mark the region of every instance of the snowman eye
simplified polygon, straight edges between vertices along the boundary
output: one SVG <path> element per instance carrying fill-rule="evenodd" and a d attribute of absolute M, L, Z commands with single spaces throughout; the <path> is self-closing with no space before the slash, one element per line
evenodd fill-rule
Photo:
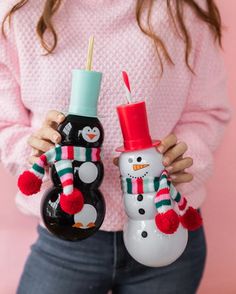
<path fill-rule="evenodd" d="M 132 163 L 133 161 L 132 157 L 131 159 L 130 157 L 128 160 L 129 163 Z"/>
<path fill-rule="evenodd" d="M 137 162 L 141 162 L 142 160 L 141 156 L 140 158 L 139 156 L 137 159 Z"/>

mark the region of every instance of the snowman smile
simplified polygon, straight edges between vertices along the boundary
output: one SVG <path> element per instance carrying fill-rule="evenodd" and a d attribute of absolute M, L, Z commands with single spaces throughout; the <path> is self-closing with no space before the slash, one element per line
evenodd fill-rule
<path fill-rule="evenodd" d="M 144 175 L 138 176 L 134 176 L 128 173 L 128 175 L 129 177 L 134 179 L 143 178 L 146 176 L 147 176 L 148 172 L 148 171 L 143 174 Z"/>

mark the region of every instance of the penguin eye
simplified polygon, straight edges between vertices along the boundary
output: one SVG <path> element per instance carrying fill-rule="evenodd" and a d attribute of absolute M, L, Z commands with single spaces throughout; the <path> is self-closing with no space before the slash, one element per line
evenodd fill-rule
<path fill-rule="evenodd" d="M 137 159 L 137 162 L 141 162 L 142 160 L 141 156 L 140 158 L 139 156 Z"/>
<path fill-rule="evenodd" d="M 133 161 L 132 157 L 131 159 L 130 157 L 128 160 L 129 163 L 132 163 Z"/>
<path fill-rule="evenodd" d="M 82 131 L 85 133 L 92 131 L 90 130 L 92 129 L 88 126 L 84 127 Z"/>

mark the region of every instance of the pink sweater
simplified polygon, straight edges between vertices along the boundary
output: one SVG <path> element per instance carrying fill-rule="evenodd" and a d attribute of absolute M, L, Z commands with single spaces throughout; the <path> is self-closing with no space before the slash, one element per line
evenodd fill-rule
<path fill-rule="evenodd" d="M 27 142 L 28 137 L 40 127 L 47 111 L 53 109 L 67 113 L 71 84 L 71 69 L 76 68 L 84 68 L 89 35 L 93 34 L 95 38 L 94 69 L 104 73 L 99 105 L 99 115 L 105 130 L 104 154 L 105 176 L 101 189 L 105 197 L 107 208 L 106 215 L 102 230 L 121 230 L 125 220 L 118 168 L 112 164 L 112 158 L 116 155 L 115 148 L 123 143 L 116 113 L 116 106 L 124 102 L 124 90 L 121 78 L 121 71 L 125 69 L 129 74 L 135 100 L 146 99 L 151 134 L 154 139 L 161 139 L 172 131 L 179 139 L 185 141 L 188 146 L 187 154 L 193 158 L 195 164 L 190 169 L 194 176 L 193 182 L 180 186 L 180 191 L 184 193 L 193 206 L 198 207 L 202 204 L 206 194 L 204 185 L 213 169 L 213 153 L 220 141 L 224 127 L 230 116 L 227 99 L 225 71 L 219 51 L 207 26 L 196 18 L 190 10 L 186 8 L 186 22 L 193 41 L 193 48 L 191 59 L 196 74 L 192 75 L 185 65 L 184 56 L 184 44 L 174 31 L 168 19 L 165 1 L 155 1 L 153 19 L 154 27 L 165 42 L 168 49 L 175 62 L 175 66 L 165 65 L 163 78 L 159 79 L 160 67 L 153 43 L 138 28 L 135 17 L 135 0 L 105 0 L 83 0 L 79 1 L 65 1 L 53 20 L 59 37 L 58 46 L 54 54 L 45 57 L 35 32 L 36 23 L 42 10 L 43 1 L 31 1 L 13 16 L 11 29 L 7 31 L 8 37 L 7 42 L 0 36 L 0 160 L 12 174 L 17 175 L 27 167 L 27 158 L 31 152 Z M 17 193 L 16 202 L 20 209 L 26 213 L 40 217 L 40 203 L 43 191 L 34 196 L 25 198 L 21 193 Z M 0 19 L 2 20 L 7 8 L 6 1 L 0 1 Z M 44 184 L 44 190 L 52 184 L 48 178 Z"/>

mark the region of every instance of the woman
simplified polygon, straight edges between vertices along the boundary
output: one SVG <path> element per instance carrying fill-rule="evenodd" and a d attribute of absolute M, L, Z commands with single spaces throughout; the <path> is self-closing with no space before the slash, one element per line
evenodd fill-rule
<path fill-rule="evenodd" d="M 114 107 L 123 102 L 123 93 L 119 80 L 121 70 L 126 69 L 131 77 L 136 98 L 146 97 L 151 136 L 163 140 L 158 150 L 164 154 L 164 163 L 171 175 L 173 183 L 187 196 L 190 204 L 196 208 L 200 207 L 206 195 L 204 185 L 213 168 L 213 153 L 219 142 L 225 125 L 229 119 L 229 109 L 226 97 L 225 74 L 219 52 L 222 27 L 218 10 L 213 0 L 191 1 L 118 0 L 62 1 L 58 0 L 36 1 L 14 1 L 13 6 L 1 4 L 1 20 L 3 20 L 3 34 L 0 41 L 0 105 L 1 109 L 0 134 L 1 160 L 13 174 L 19 174 L 26 166 L 30 150 L 33 150 L 28 162 L 33 163 L 41 153 L 46 151 L 60 141 L 60 136 L 56 131 L 57 124 L 63 121 L 68 105 L 72 68 L 83 68 L 88 36 L 95 35 L 96 41 L 96 49 L 94 59 L 94 68 L 104 73 L 103 85 L 99 107 L 99 111 L 105 131 L 104 154 L 105 176 L 102 188 L 107 207 L 106 217 L 100 231 L 93 236 L 81 242 L 68 242 L 60 240 L 48 233 L 42 224 L 38 227 L 39 237 L 33 246 L 20 281 L 17 293 L 98 293 L 107 293 L 109 289 L 114 293 L 196 293 L 203 272 L 206 253 L 204 232 L 202 228 L 189 234 L 189 242 L 183 255 L 171 265 L 160 268 L 150 268 L 139 264 L 128 255 L 122 240 L 122 230 L 125 219 L 119 182 L 119 172 L 113 161 L 115 148 L 121 144 L 121 137 Z M 17 194 L 17 205 L 26 212 L 39 216 L 39 205 L 43 192 L 51 183 L 47 180 L 41 193 L 26 199 L 21 193 Z M 7 19 L 12 20 L 9 28 Z"/>

